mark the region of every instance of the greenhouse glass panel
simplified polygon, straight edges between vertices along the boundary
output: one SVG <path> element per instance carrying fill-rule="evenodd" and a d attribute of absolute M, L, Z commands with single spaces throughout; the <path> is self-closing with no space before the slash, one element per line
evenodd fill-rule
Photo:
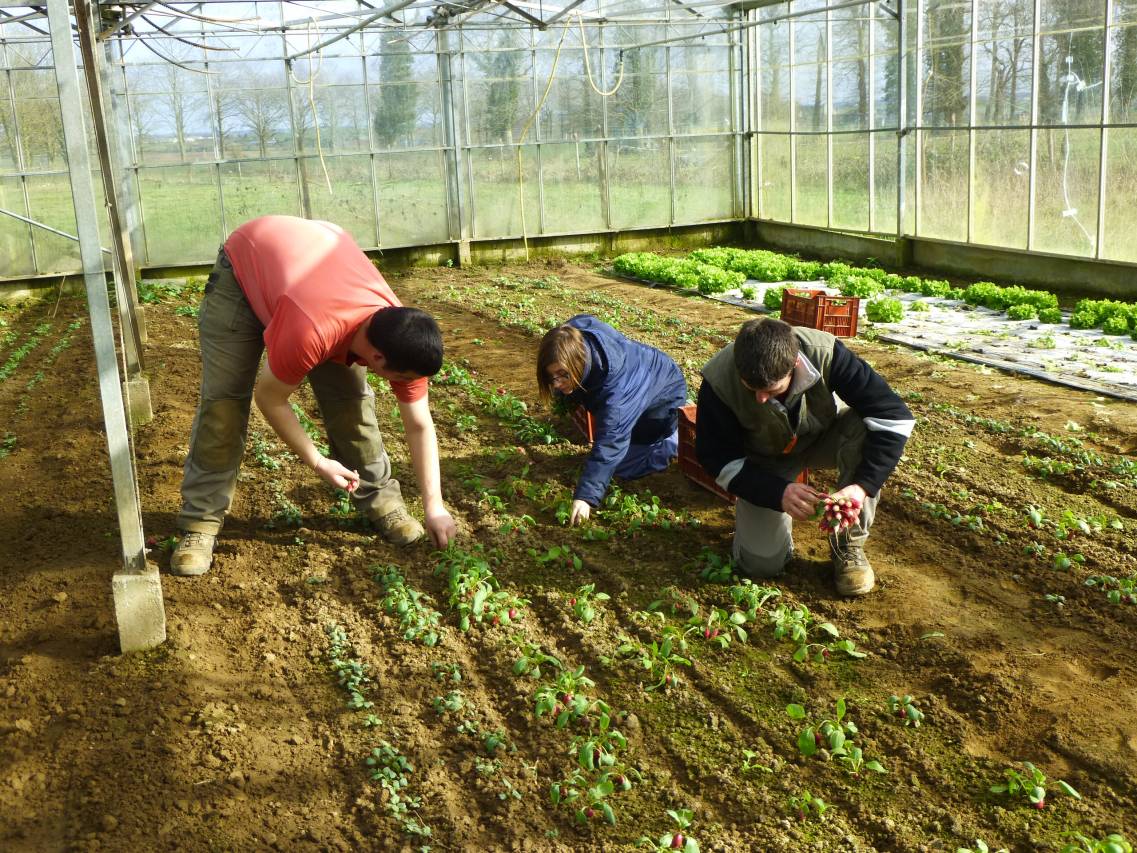
<path fill-rule="evenodd" d="M 797 19 L 791 22 L 794 37 L 793 64 L 798 65 L 804 65 L 820 63 L 826 61 L 826 26 L 823 14 L 818 18 Z"/>
<path fill-rule="evenodd" d="M 513 237 L 523 234 L 522 219 L 524 215 L 524 234 L 537 235 L 541 233 L 541 213 L 537 150 L 536 145 L 521 146 L 522 158 L 524 201 L 523 212 L 518 180 L 518 148 L 514 145 L 475 150 L 470 151 L 470 167 L 473 180 L 474 238 Z"/>
<path fill-rule="evenodd" d="M 794 198 L 794 222 L 807 225 L 828 226 L 828 197 L 827 138 L 823 135 L 796 136 L 795 164 L 796 168 L 796 184 Z"/>
<path fill-rule="evenodd" d="M 867 134 L 841 134 L 832 136 L 833 152 L 833 198 L 831 227 L 864 230 L 868 230 L 869 194 L 869 142 Z"/>
<path fill-rule="evenodd" d="M 761 134 L 759 138 L 759 216 L 763 218 L 789 222 L 791 218 L 791 195 L 790 191 L 791 165 L 791 147 L 789 135 L 775 134 Z"/>
<path fill-rule="evenodd" d="M 875 58 L 873 83 L 874 113 L 874 129 L 885 128 L 897 128 L 899 120 L 897 81 L 897 61 L 895 56 L 879 56 Z"/>
<path fill-rule="evenodd" d="M 980 40 L 998 39 L 1003 40 L 1020 38 L 1031 39 L 1034 28 L 1034 0 L 977 0 L 977 35 Z"/>
<path fill-rule="evenodd" d="M 927 49 L 922 52 L 921 58 L 924 87 L 922 124 L 931 127 L 954 127 L 967 125 L 969 118 L 971 45 L 965 40 L 953 36 L 934 43 L 929 39 Z"/>
<path fill-rule="evenodd" d="M 66 169 L 66 151 L 63 133 L 62 119 L 57 99 L 22 99 L 18 97 L 15 103 L 15 111 L 23 148 L 25 169 L 40 171 Z"/>
<path fill-rule="evenodd" d="M 1113 0 L 1113 16 L 1110 24 L 1137 23 L 1137 0 Z"/>
<path fill-rule="evenodd" d="M 262 161 L 248 161 L 222 164 L 220 170 L 224 214 L 226 231 L 231 231 L 247 220 L 268 214 L 303 215 L 299 201 L 296 161 L 291 159 Z"/>
<path fill-rule="evenodd" d="M 564 51 L 552 86 L 541 110 L 536 137 L 543 141 L 574 141 L 578 139 L 596 139 L 603 136 L 603 99 L 595 93 L 586 76 L 583 63 L 583 51 Z M 599 71 L 594 69 L 594 79 L 601 90 L 607 90 L 595 76 Z M 612 84 L 606 84 L 609 90 Z"/>
<path fill-rule="evenodd" d="M 967 238 L 969 136 L 967 131 L 927 131 L 922 134 L 921 170 L 922 180 L 920 192 L 918 236 L 965 242 Z"/>
<path fill-rule="evenodd" d="M 790 127 L 790 96 L 789 77 L 791 70 L 789 66 L 763 66 L 761 74 L 761 103 L 760 126 L 763 131 L 788 131 Z"/>
<path fill-rule="evenodd" d="M 734 139 L 730 135 L 711 138 L 678 138 L 674 141 L 676 202 L 675 209 L 675 224 L 684 224 L 729 219 L 735 217 L 733 183 Z"/>
<path fill-rule="evenodd" d="M 8 216 L 0 215 L 0 255 L 4 260 L 4 273 L 8 276 L 32 275 L 36 273 L 32 252 L 31 226 Z M 22 183 L 19 178 L 5 177 L 0 179 L 0 207 L 27 216 L 23 194 Z"/>
<path fill-rule="evenodd" d="M 1137 123 L 1137 25 L 1110 29 L 1111 69 L 1109 119 L 1111 123 Z"/>
<path fill-rule="evenodd" d="M 363 60 L 357 55 L 351 57 L 314 59 L 309 69 L 309 57 L 302 57 L 293 63 L 290 81 L 291 87 L 306 92 L 310 81 L 317 88 L 326 86 L 345 85 L 361 85 L 364 81 Z"/>
<path fill-rule="evenodd" d="M 730 78 L 726 73 L 703 74 L 699 73 L 682 73 L 672 75 L 674 131 L 678 134 L 695 133 L 717 133 L 731 130 L 732 111 Z"/>
<path fill-rule="evenodd" d="M 216 68 L 211 69 L 219 72 L 213 79 L 214 88 L 218 90 L 243 90 L 251 88 L 276 89 L 287 89 L 288 79 L 285 64 L 279 59 L 263 59 L 251 61 L 234 61 L 214 63 Z"/>
<path fill-rule="evenodd" d="M 369 87 L 369 118 L 373 144 L 378 151 L 441 146 L 443 139 L 443 122 L 439 86 L 434 83 L 393 83 Z"/>
<path fill-rule="evenodd" d="M 1032 77 L 1033 73 L 1033 44 L 1029 37 L 983 43 L 976 46 L 976 113 L 974 125 L 1026 125 L 1030 123 Z"/>
<path fill-rule="evenodd" d="M 870 53 L 869 34 L 870 6 L 838 10 L 833 11 L 831 56 L 833 60 L 864 58 Z"/>
<path fill-rule="evenodd" d="M 77 229 L 71 197 L 69 177 L 65 174 L 29 176 L 25 178 L 29 202 L 29 218 L 70 234 L 77 234 Z M 80 267 L 79 243 L 39 228 L 33 228 L 32 232 L 38 271 L 39 274 L 71 272 Z M 105 231 L 105 227 L 100 223 L 100 232 Z M 93 179 L 98 180 L 97 175 L 93 175 Z"/>
<path fill-rule="evenodd" d="M 873 52 L 879 55 L 895 55 L 897 50 L 898 32 L 898 22 L 878 6 L 873 9 L 876 17 Z"/>
<path fill-rule="evenodd" d="M 670 176 L 668 139 L 644 139 L 640 140 L 616 140 L 608 144 L 608 179 L 612 229 L 635 228 L 668 225 L 671 220 Z"/>
<path fill-rule="evenodd" d="M 973 180 L 972 214 L 973 228 L 971 238 L 974 243 L 1020 249 L 1027 249 L 1030 172 L 1030 131 L 987 130 L 975 132 L 975 174 Z"/>
<path fill-rule="evenodd" d="M 790 66 L 789 43 L 789 28 L 782 24 L 759 26 L 760 52 L 760 65 L 763 70 L 772 66 Z"/>
<path fill-rule="evenodd" d="M 470 80 L 467 84 L 470 141 L 474 144 L 511 144 L 519 139 L 522 128 L 534 108 L 534 96 L 532 79 L 527 77 Z M 490 54 L 501 57 L 520 55 L 514 52 Z"/>
<path fill-rule="evenodd" d="M 1133 187 L 1137 186 L 1137 128 L 1111 128 L 1108 134 L 1108 149 L 1106 165 L 1104 234 L 1102 240 L 1102 257 L 1113 260 L 1137 263 L 1137 242 L 1134 238 L 1134 220 L 1135 214 Z"/>
<path fill-rule="evenodd" d="M 827 130 L 827 108 L 826 65 L 814 65 L 796 66 L 792 69 L 794 74 L 796 105 L 796 130 L 818 132 Z"/>
<path fill-rule="evenodd" d="M 296 144 L 288 95 L 284 89 L 249 88 L 241 90 L 218 90 L 214 92 L 215 105 L 221 130 L 222 158 L 229 159 L 248 157 L 266 158 L 273 154 L 294 154 Z"/>
<path fill-rule="evenodd" d="M 0 172 L 7 173 L 19 170 L 18 141 L 15 124 L 15 112 L 10 100 L 0 100 Z"/>
<path fill-rule="evenodd" d="M 642 74 L 629 72 L 635 64 L 629 60 L 624 79 L 617 93 L 604 101 L 607 108 L 609 134 L 613 136 L 636 137 L 663 135 L 668 133 L 667 82 L 665 73 Z M 632 51 L 628 56 L 635 57 L 641 51 Z"/>
<path fill-rule="evenodd" d="M 375 157 L 374 173 L 379 199 L 379 222 L 380 246 L 385 247 L 439 243 L 450 239 L 448 221 L 445 153 L 440 151 L 398 152 Z"/>
<path fill-rule="evenodd" d="M 369 115 L 364 86 L 337 86 L 317 89 L 315 94 L 316 114 L 320 132 L 317 140 L 311 113 L 311 105 L 307 97 L 299 97 L 296 106 L 298 119 L 303 130 L 301 150 L 315 151 L 319 147 L 326 153 L 369 151 Z"/>
<path fill-rule="evenodd" d="M 720 45 L 711 43 L 712 37 L 708 36 L 706 41 L 676 44 L 671 46 L 671 68 L 673 73 L 686 71 L 707 73 L 712 72 L 728 72 L 730 68 L 730 57 L 731 49 L 724 40 Z"/>
<path fill-rule="evenodd" d="M 582 143 L 541 146 L 541 173 L 543 184 L 544 214 L 545 230 L 550 233 L 562 233 L 599 231 L 605 228 L 603 202 L 601 191 L 601 169 L 602 143 Z"/>
<path fill-rule="evenodd" d="M 306 191 L 312 218 L 334 222 L 346 229 L 361 246 L 378 246 L 374 199 L 372 189 L 371 156 L 358 156 L 331 156 L 323 158 L 314 157 L 300 158 L 299 165 L 302 197 Z"/>
<path fill-rule="evenodd" d="M 1044 36 L 1040 39 L 1038 104 L 1040 124 L 1099 124 L 1102 116 L 1102 81 L 1104 70 L 1104 29 L 1097 28 L 1075 32 Z"/>
<path fill-rule="evenodd" d="M 201 92 L 175 91 L 165 93 L 137 96 L 129 99 L 129 118 L 140 165 L 164 165 L 216 159 L 213 125 L 207 93 Z"/>
<path fill-rule="evenodd" d="M 218 193 L 216 168 L 211 165 L 189 165 L 163 168 L 143 168 L 138 170 L 137 177 L 144 228 L 147 262 L 153 265 L 185 263 L 200 263 L 212 257 L 228 231 L 233 230 L 251 216 L 229 221 L 224 232 L 220 220 L 220 201 Z"/>
<path fill-rule="evenodd" d="M 1084 256 L 1093 256 L 1096 245 L 1100 152 L 1100 129 L 1038 130 L 1034 227 L 1031 246 L 1033 250 Z"/>
<path fill-rule="evenodd" d="M 833 130 L 861 130 L 868 129 L 870 87 L 868 59 L 832 63 L 833 93 L 832 97 L 833 119 Z"/>
<path fill-rule="evenodd" d="M 873 212 L 873 230 L 883 233 L 896 233 L 897 183 L 897 139 L 894 133 L 875 133 L 874 138 L 874 150 L 873 163 L 874 167 L 872 196 Z"/>
<path fill-rule="evenodd" d="M 372 84 L 411 83 L 436 83 L 438 79 L 438 69 L 437 56 L 433 53 L 426 54 L 413 52 L 409 43 L 405 40 L 403 31 L 383 36 L 391 42 L 384 46 L 378 55 L 367 55 L 366 60 L 367 81 Z"/>
<path fill-rule="evenodd" d="M 1039 23 L 1039 30 L 1044 33 L 1057 32 L 1080 28 L 1101 26 L 1104 22 L 1105 4 L 1099 0 L 1041 0 L 1041 15 Z"/>

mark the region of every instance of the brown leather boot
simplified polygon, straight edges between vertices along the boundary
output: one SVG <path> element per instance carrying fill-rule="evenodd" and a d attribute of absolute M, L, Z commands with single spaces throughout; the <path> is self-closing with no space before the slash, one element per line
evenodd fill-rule
<path fill-rule="evenodd" d="M 171 556 L 170 565 L 170 570 L 172 574 L 183 576 L 199 576 L 209 571 L 211 564 L 216 538 L 213 534 L 195 532 L 182 532 L 180 541 Z"/>
<path fill-rule="evenodd" d="M 839 595 L 847 597 L 857 597 L 868 593 L 875 587 L 875 574 L 865 554 L 862 543 L 854 543 L 847 540 L 833 544 L 832 549 L 836 588 Z"/>
<path fill-rule="evenodd" d="M 424 528 L 416 519 L 412 517 L 404 506 L 400 506 L 384 514 L 371 516 L 371 522 L 385 539 L 392 544 L 399 546 L 409 545 L 418 540 L 424 535 Z"/>

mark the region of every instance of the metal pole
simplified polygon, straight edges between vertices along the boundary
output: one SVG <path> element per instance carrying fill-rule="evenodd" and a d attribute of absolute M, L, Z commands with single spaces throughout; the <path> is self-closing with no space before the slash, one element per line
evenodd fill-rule
<path fill-rule="evenodd" d="M 826 115 L 825 119 L 826 167 L 826 226 L 832 229 L 834 216 L 833 122 L 833 78 L 832 74 L 833 60 L 832 52 L 833 30 L 832 11 L 826 11 L 825 18 L 825 60 L 824 71 L 826 87 Z"/>
<path fill-rule="evenodd" d="M 462 126 L 460 122 L 460 107 L 455 98 L 453 65 L 455 58 L 451 42 L 451 29 L 439 26 L 436 30 L 436 54 L 439 74 L 444 137 L 443 142 L 446 147 L 446 174 L 447 198 L 449 214 L 448 227 L 450 240 L 459 242 L 460 260 L 464 252 L 468 252 L 470 225 L 463 188 L 464 158 Z"/>
<path fill-rule="evenodd" d="M 1112 75 L 1112 60 L 1110 48 L 1110 36 L 1114 5 L 1113 0 L 1105 0 L 1104 57 L 1102 96 L 1103 101 L 1101 118 L 1098 204 L 1096 237 L 1094 258 L 1099 259 L 1104 255 L 1105 237 L 1105 212 L 1106 208 L 1108 145 L 1109 128 L 1106 126 L 1110 118 L 1110 83 Z"/>
<path fill-rule="evenodd" d="M 139 501 L 120 384 L 111 316 L 101 252 L 99 248 L 98 213 L 88 154 L 76 58 L 71 38 L 71 22 L 67 0 L 48 0 L 48 12 L 54 61 L 80 247 L 110 459 L 114 493 L 121 538 L 123 565 L 128 572 L 139 573 L 145 571 L 145 551 Z"/>
<path fill-rule="evenodd" d="M 868 197 L 867 226 L 870 233 L 876 231 L 876 171 L 875 166 L 876 148 L 875 71 L 876 67 L 875 54 L 877 19 L 878 9 L 874 6 L 868 20 L 867 49 L 867 57 L 860 57 L 867 66 L 868 87 L 867 111 L 867 149 L 868 153 L 867 186 Z"/>
<path fill-rule="evenodd" d="M 906 232 L 906 182 L 907 160 L 906 156 L 907 118 L 907 78 L 906 59 L 907 17 L 906 0 L 896 0 L 897 24 L 897 150 L 896 213 L 896 234 L 898 240 L 903 240 Z"/>
<path fill-rule="evenodd" d="M 109 96 L 110 119 L 108 123 L 114 148 L 118 161 L 122 192 L 122 209 L 129 238 L 133 262 L 145 252 L 140 204 L 140 190 L 129 120 L 129 104 L 120 102 L 119 98 L 127 98 L 126 79 L 121 40 L 115 39 L 104 43 L 104 85 Z M 146 343 L 145 318 L 140 311 L 139 316 L 142 339 Z"/>
<path fill-rule="evenodd" d="M 665 59 L 665 79 L 667 127 L 667 137 L 665 142 L 668 150 L 667 154 L 669 167 L 670 191 L 669 225 L 677 225 L 676 143 L 673 101 L 674 97 L 671 58 L 671 49 L 667 48 L 664 55 Z"/>
<path fill-rule="evenodd" d="M 965 238 L 967 243 L 973 243 L 975 239 L 975 176 L 977 140 L 975 127 L 976 123 L 977 92 L 978 88 L 977 77 L 978 64 L 977 53 L 979 11 L 977 3 L 973 1 L 971 20 L 969 58 L 969 72 L 970 78 L 968 116 L 968 169 L 966 226 Z"/>
<path fill-rule="evenodd" d="M 1037 197 L 1038 124 L 1039 118 L 1039 84 L 1041 68 L 1040 55 L 1041 0 L 1034 0 L 1034 10 L 1032 42 L 1032 78 L 1030 122 L 1028 213 L 1027 251 L 1035 248 L 1035 209 Z"/>
<path fill-rule="evenodd" d="M 921 128 L 923 120 L 924 82 L 924 69 L 923 52 L 926 16 L 923 0 L 916 0 L 915 84 L 914 151 L 915 160 L 914 167 L 914 221 L 913 234 L 918 237 L 921 232 L 921 205 L 923 194 L 923 132 Z"/>
<path fill-rule="evenodd" d="M 100 168 L 113 248 L 113 273 L 117 297 L 117 305 L 122 332 L 126 377 L 127 382 L 140 378 L 143 367 L 142 338 L 137 318 L 139 303 L 134 281 L 135 272 L 129 237 L 121 212 L 117 182 L 121 175 L 110 157 L 111 146 L 101 82 L 102 77 L 101 54 L 96 48 L 92 8 L 88 0 L 74 0 L 75 18 L 88 93 L 98 162 Z M 145 423 L 152 417 L 148 403 L 139 413 Z"/>
<path fill-rule="evenodd" d="M 789 222 L 794 223 L 798 222 L 797 183 L 797 139 L 795 133 L 797 125 L 797 118 L 796 67 L 795 63 L 796 39 L 794 27 L 791 22 L 788 33 L 789 111 L 788 123 L 789 127 L 790 158 L 789 167 L 789 201 L 790 205 Z"/>

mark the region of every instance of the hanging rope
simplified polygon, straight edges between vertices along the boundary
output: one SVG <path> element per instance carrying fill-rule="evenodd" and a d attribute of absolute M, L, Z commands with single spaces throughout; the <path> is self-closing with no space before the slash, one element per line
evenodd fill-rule
<path fill-rule="evenodd" d="M 607 92 L 600 90 L 594 81 L 590 67 L 589 54 L 589 49 L 583 25 L 583 14 L 575 13 L 579 27 L 587 79 L 592 89 L 602 97 L 610 97 L 618 91 L 622 83 L 624 72 L 624 50 L 620 50 L 618 56 L 618 75 L 617 80 L 613 88 Z"/>
<path fill-rule="evenodd" d="M 307 88 L 309 104 L 314 124 L 317 153 L 326 185 L 330 195 L 334 196 L 334 192 L 323 150 L 314 91 L 314 81 L 322 69 L 323 53 L 322 48 L 315 51 L 316 57 L 316 62 L 309 58 L 309 74 L 307 80 L 301 81 L 294 73 L 292 60 L 286 60 L 290 80 L 298 85 Z M 306 29 L 307 43 L 310 48 L 315 34 L 318 43 L 319 33 L 319 27 L 315 19 L 310 17 Z"/>

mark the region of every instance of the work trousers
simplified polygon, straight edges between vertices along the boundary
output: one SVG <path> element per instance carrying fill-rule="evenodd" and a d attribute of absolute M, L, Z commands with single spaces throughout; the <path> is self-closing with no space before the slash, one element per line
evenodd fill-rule
<path fill-rule="evenodd" d="M 200 398 L 192 428 L 189 453 L 185 461 L 182 488 L 182 508 L 177 521 L 178 529 L 217 535 L 230 508 L 245 447 L 253 391 L 264 346 L 264 328 L 247 301 L 227 257 L 221 252 L 209 277 L 198 315 L 202 371 Z M 365 367 L 325 362 L 311 371 L 308 376 L 328 433 L 330 455 L 349 469 L 359 471 L 360 484 L 351 497 L 357 509 L 372 519 L 403 506 L 399 482 L 391 477 L 391 467 L 376 420 L 374 394 L 367 382 Z"/>
<path fill-rule="evenodd" d="M 738 498 L 736 508 L 733 559 L 743 572 L 753 577 L 768 578 L 781 574 L 793 553 L 792 518 L 786 513 L 757 506 Z M 851 409 L 844 409 L 830 428 L 803 454 L 783 457 L 770 469 L 788 480 L 795 480 L 804 467 L 812 470 L 837 468 L 837 489 L 850 484 L 861 459 L 866 430 L 863 420 Z M 841 535 L 841 542 L 863 545 L 873 522 L 880 493 L 865 500 L 857 523 Z"/>
<path fill-rule="evenodd" d="M 678 432 L 676 431 L 650 444 L 629 444 L 627 452 L 615 470 L 613 475 L 628 480 L 634 480 L 665 469 L 669 466 L 671 459 L 678 455 Z"/>

